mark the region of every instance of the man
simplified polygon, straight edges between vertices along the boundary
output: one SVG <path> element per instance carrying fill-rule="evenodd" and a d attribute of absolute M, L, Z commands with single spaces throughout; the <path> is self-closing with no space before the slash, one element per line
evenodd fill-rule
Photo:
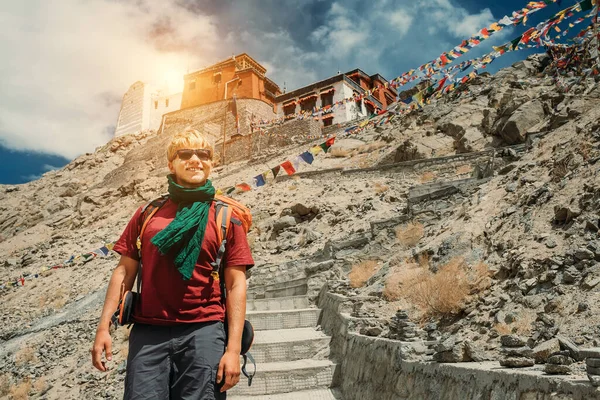
<path fill-rule="evenodd" d="M 225 309 L 222 300 L 219 280 L 211 276 L 213 262 L 218 254 L 217 225 L 213 200 L 215 190 L 208 178 L 211 172 L 213 148 L 198 131 L 188 129 L 173 137 L 167 149 L 169 176 L 169 198 L 149 221 L 141 239 L 142 277 L 141 298 L 133 313 L 134 325 L 130 333 L 124 399 L 225 399 L 225 392 L 239 382 L 241 337 L 245 318 L 246 294 L 245 270 L 254 265 L 244 229 L 232 222 L 228 231 L 225 258 L 223 259 L 228 330 L 227 343 L 224 329 Z M 139 258 L 136 243 L 143 217 L 141 208 L 136 211 L 114 248 L 122 257 L 112 275 L 92 350 L 92 364 L 101 371 L 108 371 L 101 355 L 104 350 L 107 361 L 112 359 L 112 345 L 109 330 L 111 316 L 117 308 L 122 283 L 127 291 L 133 286 L 137 271 Z"/>

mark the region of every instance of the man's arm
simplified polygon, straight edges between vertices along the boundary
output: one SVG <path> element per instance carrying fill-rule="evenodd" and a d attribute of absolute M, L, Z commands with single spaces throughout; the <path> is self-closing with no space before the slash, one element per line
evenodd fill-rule
<path fill-rule="evenodd" d="M 119 263 L 113 272 L 109 283 L 101 316 L 97 329 L 94 343 L 91 352 L 93 365 L 99 370 L 104 372 L 108 370 L 102 360 L 102 352 L 105 351 L 106 358 L 109 362 L 112 358 L 112 342 L 109 331 L 111 317 L 117 308 L 120 298 L 121 286 L 124 285 L 125 291 L 131 290 L 137 273 L 138 261 L 126 256 L 121 256 Z"/>
<path fill-rule="evenodd" d="M 221 393 L 236 385 L 239 381 L 240 373 L 240 362 L 239 358 L 241 350 L 241 341 L 245 319 L 246 307 L 246 266 L 229 266 L 225 268 L 224 276 L 227 296 L 226 297 L 227 320 L 228 326 L 228 338 L 226 351 L 220 362 L 217 378 L 219 384 L 224 377 L 225 382 L 221 389 Z"/>

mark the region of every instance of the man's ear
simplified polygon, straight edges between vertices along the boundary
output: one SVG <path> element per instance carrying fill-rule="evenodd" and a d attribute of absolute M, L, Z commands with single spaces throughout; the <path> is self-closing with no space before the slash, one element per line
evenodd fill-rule
<path fill-rule="evenodd" d="M 175 170 L 173 164 L 173 162 L 171 161 L 168 162 L 168 167 L 171 173 L 174 174 L 175 174 Z"/>

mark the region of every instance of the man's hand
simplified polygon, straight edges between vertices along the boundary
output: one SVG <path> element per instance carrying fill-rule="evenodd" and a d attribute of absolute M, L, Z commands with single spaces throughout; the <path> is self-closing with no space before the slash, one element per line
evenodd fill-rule
<path fill-rule="evenodd" d="M 107 361 L 112 361 L 112 340 L 109 331 L 104 329 L 101 329 L 96 332 L 95 340 L 91 351 L 92 357 L 92 362 L 94 367 L 103 372 L 106 372 L 107 370 L 105 363 L 102 359 L 102 355 L 103 351 L 105 352 Z M 238 366 L 238 376 L 239 374 L 239 364 Z"/>
<path fill-rule="evenodd" d="M 240 354 L 236 352 L 232 351 L 226 351 L 220 361 L 217 376 L 217 383 L 220 385 L 224 378 L 224 383 L 221 388 L 220 392 L 224 392 L 235 386 L 239 382 L 240 376 L 240 359 L 239 361 Z"/>

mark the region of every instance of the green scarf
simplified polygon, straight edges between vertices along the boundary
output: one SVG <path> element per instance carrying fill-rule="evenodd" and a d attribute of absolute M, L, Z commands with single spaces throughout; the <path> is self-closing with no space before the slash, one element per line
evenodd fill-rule
<path fill-rule="evenodd" d="M 172 251 L 176 254 L 174 262 L 176 267 L 186 281 L 190 279 L 199 256 L 208 220 L 208 215 L 211 203 L 214 199 L 215 191 L 211 181 L 207 179 L 203 186 L 196 188 L 186 188 L 176 183 L 173 175 L 168 175 L 170 199 L 179 205 L 175 218 L 169 225 L 159 232 L 150 241 L 157 247 L 160 253 L 164 255 Z"/>

